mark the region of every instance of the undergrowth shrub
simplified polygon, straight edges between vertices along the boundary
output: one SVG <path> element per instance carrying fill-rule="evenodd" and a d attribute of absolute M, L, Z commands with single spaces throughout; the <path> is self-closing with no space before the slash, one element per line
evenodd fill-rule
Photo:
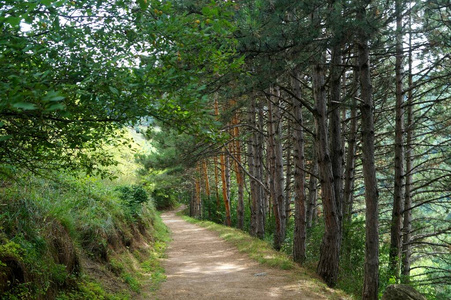
<path fill-rule="evenodd" d="M 43 206 L 39 203 L 10 192 L 5 193 L 8 197 L 0 199 L 2 210 L 0 217 L 0 226 L 2 230 L 0 236 L 0 294 L 2 299 L 50 299 L 55 296 L 58 289 L 74 286 L 74 279 L 78 276 L 79 268 L 79 261 L 72 242 L 63 226 L 55 219 L 47 215 Z"/>
<path fill-rule="evenodd" d="M 159 233 L 165 230 L 163 225 L 155 221 L 157 216 L 147 194 L 141 187 L 129 185 L 119 193 L 114 185 L 93 177 L 85 177 L 77 178 L 60 173 L 50 180 L 26 174 L 14 181 L 3 181 L 0 190 L 0 299 L 7 299 L 89 299 L 112 299 L 100 286 L 80 277 L 83 272 L 81 269 L 80 256 L 105 264 L 117 250 L 124 251 L 127 246 L 133 249 L 139 246 L 135 241 L 142 243 L 145 236 L 149 241 L 165 233 Z M 140 288 L 135 279 L 123 275 L 130 265 L 124 265 L 124 271 L 119 274 L 125 278 L 117 279 L 129 286 L 129 291 L 136 291 Z M 67 290 L 67 297 L 60 293 Z M 126 296 L 114 299 L 126 299 Z"/>
<path fill-rule="evenodd" d="M 361 296 L 363 285 L 364 272 L 365 254 L 365 222 L 363 218 L 353 219 L 350 224 L 345 224 L 344 227 L 343 239 L 341 249 L 340 272 L 337 287 L 357 297 Z"/>
<path fill-rule="evenodd" d="M 177 192 L 174 190 L 170 188 L 166 188 L 162 189 L 155 189 L 151 194 L 153 200 L 155 205 L 156 210 L 165 210 L 173 208 L 176 206 L 178 200 L 177 197 Z"/>
<path fill-rule="evenodd" d="M 122 201 L 123 205 L 129 209 L 129 213 L 134 217 L 138 215 L 141 207 L 141 204 L 145 203 L 149 201 L 149 197 L 146 191 L 141 186 L 137 185 L 131 185 L 129 186 L 120 186 L 115 189 L 119 192 L 119 197 Z"/>
<path fill-rule="evenodd" d="M 320 221 L 315 223 L 312 227 L 307 230 L 306 249 L 306 264 L 309 268 L 314 269 L 316 268 L 316 265 L 319 260 L 320 250 L 322 240 L 324 233 L 324 223 Z"/>
<path fill-rule="evenodd" d="M 206 198 L 207 197 L 203 198 L 202 212 L 203 218 L 219 224 L 223 224 L 225 220 L 225 207 L 223 199 L 221 195 L 219 195 L 219 207 L 217 201 L 216 196 L 211 196 L 210 199 Z"/>

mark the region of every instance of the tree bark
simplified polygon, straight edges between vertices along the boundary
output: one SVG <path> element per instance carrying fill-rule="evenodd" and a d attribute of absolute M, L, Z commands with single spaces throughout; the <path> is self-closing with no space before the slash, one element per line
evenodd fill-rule
<path fill-rule="evenodd" d="M 316 152 L 316 144 L 317 143 L 313 142 L 313 150 L 312 163 L 310 171 L 309 183 L 308 190 L 309 190 L 307 202 L 306 213 L 307 228 L 311 228 L 316 221 L 317 217 L 317 199 L 318 195 L 317 186 L 318 166 L 318 162 Z"/>
<path fill-rule="evenodd" d="M 264 168 L 263 164 L 264 156 L 263 152 L 264 148 L 264 137 L 263 133 L 264 127 L 264 115 L 262 105 L 262 103 L 258 102 L 256 104 L 256 110 L 258 118 L 257 125 L 258 132 L 256 132 L 256 142 L 254 147 L 255 167 L 256 177 L 260 182 L 264 182 Z M 268 211 L 268 206 L 267 202 L 268 197 L 267 193 L 260 184 L 257 187 L 258 202 L 257 219 L 257 237 L 263 239 L 265 234 L 265 229 L 266 215 Z"/>
<path fill-rule="evenodd" d="M 201 218 L 201 186 L 200 177 L 201 175 L 200 168 L 198 165 L 195 180 L 195 185 L 194 202 L 193 213 L 193 217 L 197 218 Z"/>
<path fill-rule="evenodd" d="M 285 136 L 284 140 L 286 141 L 284 149 L 286 149 L 285 154 L 286 152 L 285 166 L 286 164 L 285 175 L 285 188 L 284 186 L 285 195 L 284 200 L 285 198 L 285 216 L 286 214 L 285 223 L 285 228 L 288 228 L 289 221 L 292 213 L 291 209 L 292 189 L 292 178 L 293 172 L 292 168 L 293 160 L 292 162 L 293 156 L 292 149 L 294 141 L 292 129 L 292 126 L 290 126 L 290 122 L 288 122 L 287 127 L 285 131 Z M 291 107 L 286 107 L 287 110 L 294 109 Z M 291 104 L 288 106 L 292 106 Z"/>
<path fill-rule="evenodd" d="M 378 229 L 379 225 L 378 214 L 378 194 L 376 172 L 374 158 L 374 124 L 372 90 L 372 84 L 370 71 L 369 44 L 370 35 L 364 28 L 358 28 L 358 50 L 360 77 L 360 83 L 362 103 L 360 108 L 362 119 L 362 153 L 363 170 L 365 190 L 366 217 L 365 222 L 365 230 L 366 234 L 365 241 L 365 261 L 364 282 L 362 299 L 378 300 L 379 272 L 379 234 Z M 357 21 L 364 25 L 367 20 L 367 15 L 365 7 L 372 1 L 366 1 L 357 11 Z"/>
<path fill-rule="evenodd" d="M 263 238 L 265 229 L 264 224 L 264 211 L 265 193 L 261 184 L 263 181 L 263 169 L 262 165 L 263 155 L 263 144 L 262 134 L 263 126 L 259 126 L 260 120 L 257 121 L 257 102 L 255 98 L 251 99 L 249 114 L 249 125 L 254 128 L 248 144 L 248 150 L 249 154 L 248 159 L 249 172 L 254 178 L 250 178 L 251 200 L 251 234 L 259 238 Z"/>
<path fill-rule="evenodd" d="M 259 194 L 257 188 L 258 183 L 256 183 L 254 179 L 251 178 L 249 182 L 250 188 L 250 207 L 251 212 L 250 225 L 250 235 L 257 236 L 258 211 L 259 209 L 258 202 L 259 204 Z M 257 143 L 257 134 L 256 129 L 254 129 L 248 139 L 247 144 L 247 148 L 248 170 L 252 177 L 257 178 L 258 176 L 256 169 L 255 164 L 256 155 L 255 150 Z M 256 120 L 255 99 L 253 96 L 250 100 L 250 104 L 248 112 L 248 121 L 249 127 L 253 128 L 257 127 Z"/>
<path fill-rule="evenodd" d="M 218 167 L 219 169 L 218 163 L 218 159 L 216 155 L 214 158 L 214 167 L 215 185 L 215 189 L 216 203 L 216 207 L 215 216 L 217 220 L 219 220 L 220 214 L 220 205 L 219 186 L 219 176 Z"/>
<path fill-rule="evenodd" d="M 342 143 L 341 120 L 340 114 L 341 102 L 341 69 L 340 65 L 342 65 L 341 48 L 339 41 L 336 41 L 332 48 L 331 57 L 331 62 L 330 77 L 331 75 L 329 104 L 330 110 L 330 148 L 332 168 L 334 179 L 334 190 L 339 228 L 342 232 L 343 222 L 343 152 Z M 336 12 L 337 16 L 340 12 Z M 342 236 L 341 231 L 339 235 Z"/>
<path fill-rule="evenodd" d="M 403 220 L 402 266 L 401 272 L 402 276 L 401 279 L 403 283 L 409 283 L 410 269 L 411 248 L 410 241 L 411 243 L 412 212 L 411 208 L 412 204 L 412 193 L 411 193 L 413 177 L 413 139 L 414 135 L 413 106 L 413 95 L 412 91 L 413 85 L 412 62 L 412 45 L 411 24 L 412 22 L 410 14 L 409 17 L 409 54 L 408 58 L 409 62 L 408 87 L 408 95 L 407 118 L 406 131 L 407 131 L 405 155 L 406 165 L 405 176 L 405 190 Z"/>
<path fill-rule="evenodd" d="M 292 127 L 294 132 L 294 161 L 295 165 L 294 172 L 294 186 L 295 206 L 293 244 L 293 259 L 294 261 L 302 264 L 306 258 L 306 205 L 305 182 L 305 174 L 304 170 L 305 166 L 304 155 L 304 138 L 303 125 L 302 106 L 300 102 L 293 98 L 292 99 L 293 103 L 292 104 L 294 119 Z M 299 99 L 302 97 L 300 84 L 297 78 L 292 78 L 292 85 L 293 91 Z"/>
<path fill-rule="evenodd" d="M 274 92 L 274 88 L 270 88 L 270 94 L 268 101 L 268 152 L 270 175 L 270 188 L 275 222 L 274 243 L 274 247 L 276 250 L 280 250 L 285 237 L 284 235 L 285 221 L 285 212 L 283 192 L 283 175 L 282 152 L 282 147 L 280 139 L 280 115 L 279 108 L 272 102 L 278 102 L 277 97 L 273 97 Z"/>
<path fill-rule="evenodd" d="M 225 223 L 227 226 L 231 226 L 231 222 L 229 194 L 228 165 L 228 163 L 226 167 L 226 159 L 225 148 L 224 146 L 223 151 L 223 152 L 220 156 L 221 177 L 222 183 L 222 187 L 223 201 L 225 206 L 225 210 L 226 216 Z M 215 102 L 215 115 L 219 117 L 219 107 L 217 99 Z"/>
<path fill-rule="evenodd" d="M 194 217 L 195 216 L 195 212 L 196 194 L 196 179 L 194 178 L 192 179 L 192 183 L 191 185 L 192 191 L 190 199 L 190 206 L 189 215 L 190 217 Z"/>
<path fill-rule="evenodd" d="M 234 142 L 233 144 L 234 150 L 234 154 L 237 161 L 235 161 L 235 167 L 236 179 L 238 188 L 237 211 L 237 228 L 242 229 L 244 228 L 244 187 L 243 172 L 240 167 L 241 161 L 241 144 L 239 140 L 239 121 L 237 116 L 235 115 L 233 119 L 233 126 L 234 124 L 233 133 Z"/>
<path fill-rule="evenodd" d="M 225 165 L 224 169 L 225 173 L 225 187 L 226 185 L 225 192 L 227 201 L 226 202 L 226 225 L 230 227 L 232 223 L 231 218 L 231 171 L 230 156 L 226 154 L 224 154 Z M 225 152 L 226 151 L 228 149 L 224 148 Z"/>
<path fill-rule="evenodd" d="M 395 148 L 394 167 L 395 171 L 394 184 L 394 196 L 392 212 L 391 227 L 391 239 L 389 255 L 389 266 L 391 275 L 399 278 L 400 265 L 401 259 L 401 246 L 402 214 L 404 202 L 404 153 L 403 136 L 404 132 L 403 91 L 403 74 L 402 70 L 403 58 L 402 9 L 401 4 L 401 0 L 396 0 L 395 7 L 396 5 L 396 60 L 395 67 L 396 89 L 396 95 L 395 138 Z"/>
<path fill-rule="evenodd" d="M 324 75 L 325 73 L 323 65 L 324 61 L 323 54 L 320 62 L 313 67 L 313 74 L 312 78 L 316 109 L 316 151 L 318 162 L 321 185 L 322 202 L 324 211 L 325 231 L 320 250 L 320 258 L 317 268 L 317 272 L 325 281 L 328 286 L 332 287 L 336 285 L 338 279 L 339 267 L 339 255 L 341 239 L 340 232 L 340 227 L 335 192 L 334 177 L 331 158 L 329 151 L 329 143 L 327 121 L 327 115 L 325 83 Z"/>
<path fill-rule="evenodd" d="M 345 173 L 344 196 L 343 202 L 344 206 L 344 223 L 350 224 L 352 219 L 353 199 L 353 194 L 355 179 L 354 181 L 355 171 L 355 166 L 357 138 L 357 103 L 356 99 L 359 82 L 358 77 L 358 71 L 356 67 L 353 72 L 354 74 L 352 100 L 350 115 L 351 121 L 350 119 L 349 137 L 347 141 L 347 151 Z"/>
<path fill-rule="evenodd" d="M 275 150 L 275 167 L 276 165 L 275 174 L 275 179 L 276 197 L 278 204 L 279 213 L 281 226 L 280 230 L 281 244 L 284 242 L 286 235 L 287 216 L 286 212 L 287 212 L 285 196 L 284 189 L 284 177 L 283 154 L 282 131 L 282 119 L 280 107 L 281 104 L 280 101 L 281 96 L 279 87 L 275 87 L 275 92 L 276 96 L 274 108 L 274 119 L 273 126 L 274 124 Z"/>
<path fill-rule="evenodd" d="M 205 185 L 205 190 L 207 198 L 207 200 L 210 206 L 211 195 L 210 190 L 210 186 L 208 174 L 207 160 L 205 159 L 202 164 L 203 173 Z M 210 210 L 209 208 L 208 211 L 208 218 L 211 219 Z"/>

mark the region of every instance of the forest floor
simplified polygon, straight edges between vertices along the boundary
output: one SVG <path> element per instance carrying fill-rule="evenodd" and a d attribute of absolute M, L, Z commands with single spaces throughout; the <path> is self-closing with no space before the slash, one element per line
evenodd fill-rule
<path fill-rule="evenodd" d="M 187 222 L 177 215 L 175 211 L 162 213 L 163 222 L 168 226 L 172 233 L 172 239 L 167 250 L 167 258 L 163 260 L 162 265 L 165 270 L 167 280 L 161 284 L 160 288 L 156 293 L 156 299 L 162 300 L 171 299 L 239 299 L 253 300 L 278 299 L 344 299 L 315 281 L 302 278 L 293 270 L 281 270 L 265 266 L 250 258 L 245 254 L 241 253 L 232 245 L 220 238 L 217 233 Z"/>

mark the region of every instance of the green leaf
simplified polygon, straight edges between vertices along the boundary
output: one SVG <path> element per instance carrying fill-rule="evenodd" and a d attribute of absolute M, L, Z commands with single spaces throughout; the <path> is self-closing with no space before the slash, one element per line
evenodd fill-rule
<path fill-rule="evenodd" d="M 35 104 L 26 102 L 17 102 L 19 103 L 14 103 L 12 106 L 15 108 L 25 110 L 36 110 L 37 108 L 37 106 Z"/>
<path fill-rule="evenodd" d="M 6 22 L 10 24 L 11 26 L 15 27 L 19 26 L 21 19 L 21 17 L 8 17 L 7 19 L 6 17 Z"/>
<path fill-rule="evenodd" d="M 52 0 L 41 0 L 41 3 L 46 6 L 50 6 L 52 4 Z"/>
<path fill-rule="evenodd" d="M 54 104 L 47 108 L 46 111 L 54 111 L 59 110 L 63 110 L 67 107 L 62 103 L 57 103 L 55 104 Z"/>
<path fill-rule="evenodd" d="M 205 5 L 202 9 L 202 14 L 205 15 L 210 15 L 211 10 L 210 7 L 206 6 Z"/>
<path fill-rule="evenodd" d="M 61 95 L 61 93 L 57 91 L 50 91 L 44 96 L 43 100 L 47 102 L 48 101 L 54 102 L 61 101 L 65 99 L 65 97 Z"/>
<path fill-rule="evenodd" d="M 137 1 L 139 4 L 141 9 L 143 10 L 147 9 L 148 5 L 149 5 L 147 1 L 148 0 L 137 0 Z"/>
<path fill-rule="evenodd" d="M 0 136 L 0 142 L 3 141 L 7 140 L 12 138 L 12 135 L 6 135 L 4 136 Z"/>
<path fill-rule="evenodd" d="M 37 7 L 38 3 L 36 2 L 27 2 L 26 4 L 28 7 L 27 11 L 30 12 L 32 11 Z"/>
<path fill-rule="evenodd" d="M 110 86 L 109 88 L 112 93 L 118 95 L 119 93 L 119 91 L 114 87 Z"/>

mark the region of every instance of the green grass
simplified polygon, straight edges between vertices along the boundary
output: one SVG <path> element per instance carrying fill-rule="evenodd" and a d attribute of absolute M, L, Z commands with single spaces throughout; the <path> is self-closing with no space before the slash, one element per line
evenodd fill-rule
<path fill-rule="evenodd" d="M 96 282 L 92 279 L 87 278 L 84 280 L 79 282 L 77 290 L 71 291 L 67 291 L 66 293 L 58 295 L 55 300 L 78 300 L 82 299 L 99 300 L 131 300 L 132 298 L 130 294 L 126 291 L 117 294 L 113 294 L 106 292 L 100 284 Z"/>
<path fill-rule="evenodd" d="M 158 215 L 155 219 L 154 227 L 156 231 L 155 236 L 159 239 L 154 242 L 152 249 L 149 250 L 147 254 L 147 258 L 140 264 L 141 270 L 143 274 L 147 274 L 148 279 L 146 284 L 146 288 L 150 294 L 152 294 L 159 289 L 161 283 L 166 280 L 165 270 L 161 265 L 161 259 L 166 257 L 166 252 L 167 242 L 170 241 L 170 235 L 169 231 L 162 221 L 158 213 Z"/>
<path fill-rule="evenodd" d="M 135 276 L 137 275 L 133 275 L 130 273 L 122 273 L 121 277 L 129 286 L 131 290 L 137 293 L 139 293 L 141 290 L 141 285 L 139 279 L 138 280 Z"/>
<path fill-rule="evenodd" d="M 51 289 L 61 293 L 60 286 L 70 286 L 67 295 L 61 294 L 59 299 L 130 299 L 126 292 L 118 298 L 110 297 L 106 291 L 102 291 L 101 282 L 90 281 L 89 276 L 82 278 L 77 274 L 66 271 L 65 266 L 54 261 L 55 255 L 62 249 L 75 249 L 78 256 L 105 264 L 107 270 L 117 275 L 119 281 L 125 282 L 131 292 L 138 293 L 146 283 L 147 278 L 144 273 L 153 278 L 153 291 L 157 288 L 157 283 L 164 280 L 164 271 L 159 265 L 158 259 L 164 254 L 165 243 L 169 238 L 168 232 L 151 203 L 144 204 L 131 216 L 119 198 L 112 185 L 105 186 L 102 181 L 91 177 L 78 179 L 64 174 L 59 174 L 54 177 L 59 181 L 51 181 L 31 175 L 11 183 L 0 189 L 0 205 L 2 209 L 0 213 L 0 273 L 7 269 L 1 258 L 13 258 L 23 266 L 32 280 L 21 284 L 0 295 L 1 299 L 11 299 L 33 297 L 46 297 Z M 136 234 L 139 226 L 145 226 L 147 233 L 148 244 L 140 260 L 133 261 L 111 249 L 110 244 L 115 241 L 118 247 L 126 240 L 132 241 Z M 52 250 L 55 237 L 59 242 L 61 249 Z M 139 267 L 143 262 L 154 267 L 152 269 Z M 124 248 L 121 252 L 129 252 Z M 91 294 L 88 289 L 93 289 Z"/>
<path fill-rule="evenodd" d="M 115 175 L 114 179 L 88 175 L 80 173 L 50 172 L 39 176 L 17 169 L 17 176 L 13 178 L 0 175 L 0 276 L 9 270 L 5 262 L 12 259 L 24 269 L 27 275 L 27 282 L 8 286 L 9 291 L 0 295 L 0 299 L 51 298 L 57 295 L 59 299 L 133 299 L 135 295 L 148 287 L 150 281 L 154 285 L 150 288 L 155 290 L 164 278 L 164 271 L 159 264 L 159 259 L 164 255 L 165 243 L 169 238 L 168 232 L 151 202 L 146 202 L 142 199 L 132 206 L 123 199 L 124 195 L 118 191 L 118 187 L 128 187 L 131 193 L 140 188 L 136 171 L 139 167 L 135 161 L 135 155 L 143 146 L 133 142 L 119 147 L 113 147 L 100 143 L 98 147 L 104 147 L 120 164 L 108 167 L 108 172 Z M 55 260 L 59 253 L 66 253 L 68 249 L 75 249 L 75 258 L 90 266 L 86 271 L 81 268 L 69 270 L 62 264 Z M 104 288 L 115 285 L 110 282 L 118 282 L 114 296 Z M 129 132 L 125 132 L 126 137 L 131 138 Z M 97 272 L 89 272 L 94 268 L 98 268 Z"/>

